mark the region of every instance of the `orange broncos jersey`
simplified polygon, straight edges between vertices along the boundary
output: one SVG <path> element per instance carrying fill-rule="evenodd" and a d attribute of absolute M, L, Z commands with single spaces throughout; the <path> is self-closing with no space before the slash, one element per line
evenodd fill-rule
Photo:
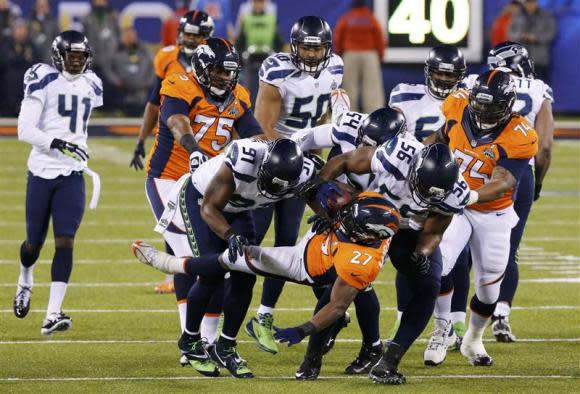
<path fill-rule="evenodd" d="M 182 74 L 191 72 L 190 60 L 184 58 L 180 60 L 180 50 L 179 46 L 172 45 L 160 49 L 155 56 L 154 61 L 154 67 L 156 76 L 163 80 L 169 75 L 176 73 Z M 183 66 L 185 62 L 187 66 Z"/>
<path fill-rule="evenodd" d="M 350 285 L 362 291 L 371 284 L 377 277 L 382 267 L 386 257 L 391 238 L 383 240 L 376 247 L 347 242 L 338 241 L 336 233 L 332 232 L 327 235 L 324 234 L 316 235 L 308 242 L 305 253 L 306 261 L 306 268 L 309 275 L 313 278 L 324 275 L 328 271 L 334 266 L 336 273 L 339 277 Z"/>
<path fill-rule="evenodd" d="M 535 156 L 538 150 L 538 136 L 531 124 L 522 116 L 514 113 L 502 130 L 484 138 L 476 139 L 471 130 L 468 111 L 469 92 L 460 90 L 447 97 L 443 104 L 442 111 L 446 120 L 443 132 L 449 139 L 449 144 L 459 164 L 462 175 L 472 190 L 476 190 L 486 183 L 490 181 L 493 170 L 501 159 L 529 159 Z M 485 203 L 472 204 L 469 208 L 480 211 L 494 211 L 506 208 L 513 204 L 513 188 L 498 199 Z"/>
<path fill-rule="evenodd" d="M 234 122 L 243 116 L 251 106 L 249 94 L 245 88 L 237 84 L 233 92 L 233 98 L 228 100 L 222 107 L 208 101 L 202 88 L 192 74 L 172 74 L 163 81 L 161 89 L 161 107 L 166 96 L 189 102 L 189 117 L 196 141 L 203 153 L 210 157 L 218 155 L 231 140 L 234 132 Z M 158 178 L 176 180 L 189 171 L 189 154 L 174 138 L 170 129 L 159 119 L 159 131 L 147 160 L 147 166 L 148 176 Z"/>

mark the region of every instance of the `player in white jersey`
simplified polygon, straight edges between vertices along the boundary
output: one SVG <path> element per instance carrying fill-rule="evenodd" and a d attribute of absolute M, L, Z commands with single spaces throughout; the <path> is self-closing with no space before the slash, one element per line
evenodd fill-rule
<path fill-rule="evenodd" d="M 498 302 L 492 318 L 492 331 L 498 342 L 512 342 L 516 340 L 509 323 L 509 316 L 513 299 L 517 288 L 519 276 L 517 261 L 517 253 L 523 234 L 526 222 L 533 202 L 539 198 L 543 181 L 551 162 L 554 123 L 552 113 L 552 104 L 554 100 L 552 90 L 544 81 L 534 78 L 533 62 L 524 46 L 516 42 L 507 41 L 499 44 L 489 52 L 488 63 L 491 69 L 502 69 L 509 72 L 515 84 L 516 100 L 512 110 L 523 116 L 533 125 L 539 136 L 539 149 L 535 157 L 530 161 L 530 165 L 522 174 L 515 194 L 514 209 L 519 218 L 518 223 L 511 231 L 509 259 L 504 278 L 502 282 Z M 469 286 L 468 253 L 463 253 L 452 273 L 456 287 L 453 296 L 451 319 L 455 328 L 464 326 L 466 305 Z M 477 75 L 470 75 L 460 84 L 468 90 L 472 87 Z"/>
<path fill-rule="evenodd" d="M 14 305 L 14 313 L 19 318 L 24 318 L 29 311 L 31 289 L 33 285 L 33 268 L 46 238 L 49 221 L 53 222 L 55 249 L 51 272 L 52 281 L 46 317 L 41 330 L 42 335 L 49 335 L 57 331 L 65 331 L 71 327 L 73 321 L 62 312 L 61 308 L 72 269 L 74 237 L 80 225 L 84 211 L 85 197 L 85 186 L 82 174 L 87 168 L 87 125 L 92 109 L 103 105 L 101 80 L 90 69 L 92 54 L 86 36 L 76 31 L 65 31 L 56 37 L 52 45 L 52 66 L 45 64 L 36 64 L 27 71 L 24 77 L 25 90 L 18 121 L 18 138 L 33 146 L 28 162 L 28 178 L 26 200 L 26 239 L 20 247 L 20 273 Z"/>
<path fill-rule="evenodd" d="M 205 162 L 191 175 L 185 175 L 174 186 L 173 194 L 159 222 L 157 230 L 161 232 L 170 225 L 182 229 L 188 235 L 178 239 L 174 237 L 164 237 L 178 256 L 205 257 L 229 248 L 231 260 L 235 260 L 236 254 L 243 255 L 243 245 L 255 244 L 255 232 L 251 210 L 294 196 L 294 190 L 314 176 L 317 170 L 315 162 L 304 156 L 296 143 L 288 139 L 279 139 L 269 142 L 246 139 L 232 142 L 227 151 Z M 253 377 L 251 372 L 235 350 L 237 335 L 251 301 L 255 276 L 236 271 L 226 283 L 224 302 L 224 323 L 221 335 L 212 352 L 212 356 L 221 366 L 227 368 L 235 377 Z M 188 293 L 186 327 L 179 344 L 181 351 L 199 372 L 214 376 L 217 367 L 207 356 L 202 346 L 199 326 L 209 300 L 215 289 L 223 280 L 223 276 L 208 273 L 200 276 Z"/>
<path fill-rule="evenodd" d="M 370 370 L 370 376 L 375 382 L 390 384 L 403 384 L 406 378 L 397 371 L 401 358 L 427 325 L 439 292 L 442 263 L 438 245 L 453 215 L 461 212 L 469 199 L 470 192 L 468 186 L 459 173 L 459 168 L 449 148 L 441 144 L 426 147 L 416 140 L 395 137 L 379 147 L 362 147 L 330 159 L 320 173 L 321 180 L 331 180 L 347 172 L 361 174 L 369 173 L 375 176 L 368 190 L 380 192 L 399 209 L 401 215 L 400 230 L 393 239 L 389 252 L 392 263 L 398 271 L 397 278 L 399 303 L 404 311 L 399 329 L 379 362 Z M 323 183 L 317 190 L 317 201 L 323 205 L 335 191 Z"/>
<path fill-rule="evenodd" d="M 444 99 L 456 88 L 463 78 L 466 68 L 466 63 L 462 52 L 453 45 L 440 45 L 431 49 L 425 62 L 425 84 L 414 84 L 400 83 L 392 90 L 389 101 L 389 106 L 397 109 L 404 114 L 407 126 L 407 133 L 413 136 L 420 141 L 439 129 L 443 126 L 444 120 L 441 108 Z"/>
<path fill-rule="evenodd" d="M 288 138 L 299 130 L 314 127 L 328 110 L 332 91 L 341 86 L 343 73 L 343 63 L 341 58 L 332 52 L 332 33 L 328 24 L 323 18 L 316 16 L 306 16 L 299 19 L 292 27 L 290 36 L 291 46 L 291 53 L 277 53 L 267 58 L 263 63 L 259 73 L 260 80 L 255 109 L 255 116 L 267 137 L 271 139 L 283 137 Z M 306 203 L 296 198 L 281 201 L 268 208 L 254 211 L 258 243 L 262 242 L 275 214 L 275 239 L 274 246 L 294 246 L 297 240 Z M 263 288 L 261 302 L 257 315 L 247 323 L 246 332 L 257 340 L 261 349 L 271 353 L 277 353 L 278 348 L 273 336 L 273 310 L 282 291 L 284 282 L 273 279 L 265 279 Z"/>
<path fill-rule="evenodd" d="M 368 115 L 349 111 L 342 113 L 335 124 L 327 124 L 295 133 L 292 138 L 298 143 L 303 151 L 326 148 L 331 148 L 328 158 L 352 151 L 361 146 L 379 146 L 396 136 L 405 132 L 405 120 L 401 113 L 391 108 L 381 108 Z M 380 339 L 379 326 L 380 303 L 373 288 L 369 286 L 365 291 L 359 294 L 355 300 L 355 305 L 363 340 L 360 351 L 356 359 L 349 364 L 345 370 L 346 374 L 367 374 L 373 365 L 379 360 L 383 353 L 383 347 Z M 322 366 L 321 346 L 317 342 L 317 336 L 313 336 L 310 340 L 308 349 L 303 363 L 297 375 L 303 376 L 309 379 L 315 379 Z M 368 190 L 375 176 L 374 174 L 364 174 L 348 173 L 337 179 L 343 182 L 348 183 L 360 191 Z"/>

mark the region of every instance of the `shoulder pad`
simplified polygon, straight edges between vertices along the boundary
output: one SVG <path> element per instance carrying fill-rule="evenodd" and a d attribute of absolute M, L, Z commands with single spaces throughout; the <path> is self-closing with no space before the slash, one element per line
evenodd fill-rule
<path fill-rule="evenodd" d="M 294 64 L 293 64 L 289 55 L 284 53 L 279 53 L 272 55 L 263 61 L 259 71 L 259 79 L 271 84 L 277 85 L 293 74 L 299 71 Z"/>
<path fill-rule="evenodd" d="M 414 101 L 422 99 L 427 93 L 424 85 L 420 85 L 400 83 L 391 92 L 389 102 L 389 106 L 403 102 Z"/>
<path fill-rule="evenodd" d="M 82 75 L 86 78 L 93 89 L 94 93 L 98 96 L 102 95 L 103 91 L 103 84 L 101 79 L 97 74 L 90 70 L 89 70 Z"/>
<path fill-rule="evenodd" d="M 24 79 L 25 95 L 29 95 L 36 91 L 44 89 L 46 86 L 58 78 L 60 74 L 57 69 L 47 64 L 41 63 L 37 63 L 28 69 L 25 74 Z"/>
<path fill-rule="evenodd" d="M 343 61 L 341 57 L 333 53 L 329 61 L 329 65 L 327 67 L 327 71 L 328 69 L 329 73 L 334 75 L 337 74 L 342 75 L 344 72 L 344 65 Z"/>

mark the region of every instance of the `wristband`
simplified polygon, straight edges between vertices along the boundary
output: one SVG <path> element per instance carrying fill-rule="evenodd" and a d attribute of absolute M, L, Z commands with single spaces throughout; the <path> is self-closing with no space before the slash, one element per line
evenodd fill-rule
<path fill-rule="evenodd" d="M 224 239 L 227 240 L 230 236 L 234 234 L 234 231 L 232 227 L 230 227 L 224 234 Z"/>
<path fill-rule="evenodd" d="M 297 328 L 304 337 L 308 336 L 317 332 L 316 327 L 312 322 L 309 321 L 298 327 Z"/>
<path fill-rule="evenodd" d="M 478 202 L 479 198 L 479 194 L 477 191 L 471 190 L 469 194 L 468 202 L 467 202 L 466 206 L 469 206 L 474 204 Z"/>
<path fill-rule="evenodd" d="M 184 134 L 181 138 L 179 142 L 188 152 L 190 154 L 198 150 L 198 146 L 193 135 L 188 133 L 189 134 Z"/>

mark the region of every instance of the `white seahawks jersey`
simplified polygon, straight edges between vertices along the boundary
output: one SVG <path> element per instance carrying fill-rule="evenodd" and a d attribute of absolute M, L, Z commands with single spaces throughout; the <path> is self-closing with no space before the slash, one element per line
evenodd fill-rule
<path fill-rule="evenodd" d="M 358 135 L 358 130 L 361 123 L 368 115 L 361 113 L 348 111 L 340 115 L 335 124 L 327 124 L 295 133 L 292 137 L 304 151 L 315 149 L 328 148 L 332 148 L 328 156 L 329 159 L 340 154 L 346 153 L 356 149 L 356 142 Z M 356 174 L 349 173 L 338 178 L 338 181 L 348 183 L 360 190 L 367 190 L 371 182 L 375 178 L 374 174 Z"/>
<path fill-rule="evenodd" d="M 427 208 L 416 203 L 412 196 L 408 180 L 413 158 L 424 148 L 423 144 L 413 139 L 395 137 L 379 147 L 374 154 L 371 163 L 371 170 L 375 177 L 369 190 L 381 193 L 399 209 L 401 216 L 400 227 L 421 230 L 429 212 L 433 211 L 449 215 L 459 213 L 463 210 L 468 200 L 470 191 L 469 187 L 460 174 L 453 191 L 439 205 Z"/>
<path fill-rule="evenodd" d="M 540 110 L 544 100 L 548 100 L 553 103 L 554 101 L 552 89 L 546 83 L 539 79 L 523 78 L 510 74 L 514 81 L 516 89 L 516 101 L 512 110 L 523 116 L 534 126 L 536 117 Z M 462 81 L 462 86 L 468 89 L 472 88 L 478 76 L 477 74 L 471 74 Z"/>
<path fill-rule="evenodd" d="M 298 130 L 316 126 L 321 116 L 327 112 L 330 101 L 330 92 L 341 86 L 343 75 L 343 61 L 338 55 L 332 54 L 327 67 L 321 71 L 317 78 L 310 74 L 302 71 L 292 62 L 291 55 L 287 53 L 277 53 L 269 57 L 263 62 L 259 72 L 260 80 L 276 87 L 279 91 L 282 98 L 282 106 L 275 130 L 285 137 L 289 137 Z"/>
<path fill-rule="evenodd" d="M 56 138 L 76 144 L 87 151 L 87 131 L 88 121 L 93 109 L 103 105 L 102 83 L 99 77 L 91 71 L 86 72 L 71 80 L 66 79 L 64 75 L 52 66 L 45 64 L 36 64 L 27 71 L 24 77 L 24 98 L 22 102 L 21 115 L 27 113 L 26 108 L 37 106 L 42 113 L 27 114 L 35 125 L 44 135 L 43 139 L 50 141 Z M 28 160 L 28 168 L 35 175 L 50 179 L 55 178 L 60 175 L 68 175 L 73 171 L 80 171 L 86 168 L 86 162 L 80 162 L 66 156 L 56 149 L 50 149 L 45 145 L 34 145 Z M 19 130 L 19 134 L 33 133 L 33 130 Z"/>
<path fill-rule="evenodd" d="M 224 162 L 232 171 L 235 183 L 235 191 L 231 199 L 224 208 L 224 212 L 238 212 L 250 210 L 266 206 L 283 199 L 293 197 L 292 193 L 276 198 L 270 198 L 264 195 L 259 191 L 257 183 L 259 168 L 268 147 L 267 142 L 249 139 L 240 139 L 232 142 L 225 152 L 203 163 L 191 176 L 192 183 L 203 196 L 212 178 L 211 174 L 215 174 Z M 303 183 L 311 179 L 315 174 L 315 165 L 313 161 L 304 156 L 304 163 L 299 183 Z"/>
<path fill-rule="evenodd" d="M 430 94 L 426 85 L 420 84 L 413 84 L 399 83 L 391 92 L 389 102 L 389 106 L 397 109 L 403 113 L 406 123 L 406 136 L 414 136 L 417 140 L 421 141 L 428 136 L 442 127 L 444 123 L 444 117 L 441 111 L 443 100 L 435 97 Z"/>

